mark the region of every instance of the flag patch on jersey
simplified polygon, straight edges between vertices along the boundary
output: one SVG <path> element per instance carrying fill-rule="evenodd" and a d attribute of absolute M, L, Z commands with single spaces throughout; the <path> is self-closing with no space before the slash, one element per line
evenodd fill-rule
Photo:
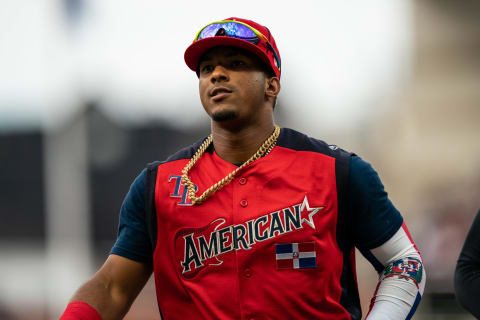
<path fill-rule="evenodd" d="M 315 242 L 305 242 L 303 243 L 291 243 L 277 244 L 275 245 L 276 253 L 276 261 L 277 269 L 295 269 L 312 268 L 316 268 L 316 261 Z"/>

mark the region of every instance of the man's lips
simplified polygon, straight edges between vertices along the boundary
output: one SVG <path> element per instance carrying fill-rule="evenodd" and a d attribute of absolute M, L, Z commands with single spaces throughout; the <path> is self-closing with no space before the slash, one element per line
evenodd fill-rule
<path fill-rule="evenodd" d="M 232 93 L 232 89 L 222 86 L 220 87 L 215 87 L 209 90 L 209 96 L 210 96 L 212 100 L 217 101 L 222 99 L 226 97 Z"/>

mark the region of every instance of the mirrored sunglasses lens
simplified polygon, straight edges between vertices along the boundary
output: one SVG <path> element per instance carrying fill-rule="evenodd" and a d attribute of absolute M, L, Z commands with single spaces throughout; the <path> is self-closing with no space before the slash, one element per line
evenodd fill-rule
<path fill-rule="evenodd" d="M 252 39 L 257 38 L 256 34 L 249 28 L 247 26 L 237 23 L 227 23 L 223 26 L 227 34 L 233 37 L 244 39 L 249 40 L 247 39 Z"/>
<path fill-rule="evenodd" d="M 214 37 L 218 31 L 224 24 L 214 23 L 215 24 L 211 24 L 204 28 L 200 33 L 198 37 L 198 40 L 211 37 Z"/>
<path fill-rule="evenodd" d="M 202 39 L 216 36 L 218 32 L 221 28 L 225 31 L 225 36 L 233 37 L 243 39 L 255 43 L 259 40 L 255 33 L 251 29 L 244 25 L 238 23 L 234 23 L 230 22 L 231 23 L 215 23 L 208 26 L 203 29 L 198 36 L 198 40 Z"/>

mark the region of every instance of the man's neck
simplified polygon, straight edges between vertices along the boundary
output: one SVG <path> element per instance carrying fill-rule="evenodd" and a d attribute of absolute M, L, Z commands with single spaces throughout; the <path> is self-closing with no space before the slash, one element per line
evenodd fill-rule
<path fill-rule="evenodd" d="M 251 156 L 257 152 L 260 147 L 274 131 L 274 126 L 273 122 L 260 126 L 249 126 L 239 130 L 232 131 L 219 126 L 212 125 L 213 145 L 214 143 L 215 153 L 223 159 L 233 164 L 240 164 L 246 162 Z"/>

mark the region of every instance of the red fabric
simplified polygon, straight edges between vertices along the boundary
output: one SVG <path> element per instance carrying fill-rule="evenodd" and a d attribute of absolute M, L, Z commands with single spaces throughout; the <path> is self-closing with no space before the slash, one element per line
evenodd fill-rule
<path fill-rule="evenodd" d="M 314 242 L 308 242 L 304 243 L 298 243 L 298 248 L 299 252 L 311 252 L 315 251 L 315 246 Z"/>
<path fill-rule="evenodd" d="M 381 282 L 378 282 L 374 293 L 373 296 L 373 298 L 371 300 L 368 312 L 366 316 L 367 319 L 369 315 L 373 308 L 374 304 L 375 304 L 377 295 Z"/>
<path fill-rule="evenodd" d="M 292 259 L 280 259 L 278 260 L 277 261 L 277 268 L 280 269 L 293 269 L 293 263 Z"/>
<path fill-rule="evenodd" d="M 77 302 L 72 302 L 68 304 L 63 314 L 59 320 L 102 320 L 100 314 L 91 306 L 85 302 L 75 301 Z"/>
<path fill-rule="evenodd" d="M 403 222 L 402 227 L 405 232 L 407 235 L 410 241 L 413 245 L 416 251 L 417 251 L 421 258 L 421 256 L 420 251 L 418 249 L 410 234 L 408 229 L 405 223 L 406 222 Z"/>

